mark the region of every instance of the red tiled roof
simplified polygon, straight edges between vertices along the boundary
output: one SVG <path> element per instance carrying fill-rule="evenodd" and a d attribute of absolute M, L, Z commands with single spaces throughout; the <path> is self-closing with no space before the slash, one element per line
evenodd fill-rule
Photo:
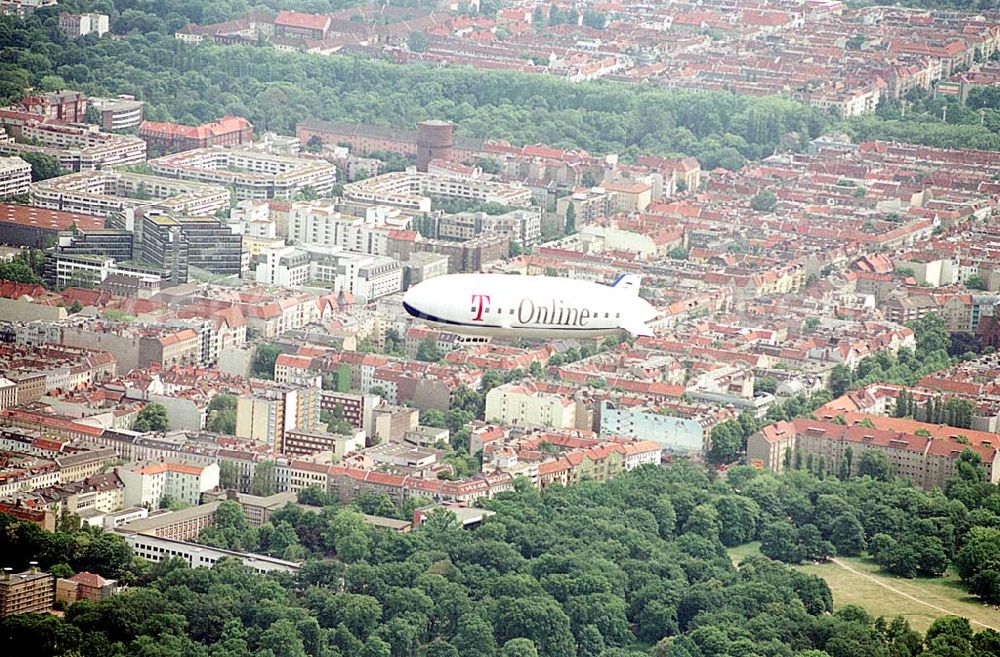
<path fill-rule="evenodd" d="M 0 298 L 17 299 L 23 296 L 38 297 L 43 296 L 47 293 L 43 287 L 36 285 L 4 280 L 0 282 Z"/>
<path fill-rule="evenodd" d="M 78 583 L 83 586 L 91 588 L 101 588 L 110 583 L 110 581 L 97 574 L 84 571 L 76 574 L 67 579 Z"/>
<path fill-rule="evenodd" d="M 209 137 L 241 131 L 254 126 L 244 117 L 225 116 L 214 122 L 203 124 L 199 126 L 191 126 L 162 122 L 143 121 L 139 128 L 140 135 L 149 133 L 158 134 L 165 134 L 171 137 L 182 137 L 194 140 L 201 140 Z"/>
<path fill-rule="evenodd" d="M 33 227 L 46 230 L 70 230 L 74 222 L 80 230 L 95 230 L 104 228 L 104 217 L 51 210 L 28 206 L 5 204 L 0 204 L 0 223 L 10 223 L 28 227 Z"/>
<path fill-rule="evenodd" d="M 274 21 L 275 25 L 285 26 L 302 29 L 309 29 L 325 31 L 331 23 L 331 19 L 329 16 L 303 13 L 294 11 L 284 10 L 278 13 Z"/>

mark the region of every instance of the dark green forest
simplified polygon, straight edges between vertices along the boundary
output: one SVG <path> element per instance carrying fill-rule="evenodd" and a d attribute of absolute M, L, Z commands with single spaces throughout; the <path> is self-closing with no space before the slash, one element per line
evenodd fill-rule
<path fill-rule="evenodd" d="M 839 122 L 835 117 L 787 98 L 738 96 L 722 92 L 706 93 L 665 90 L 653 86 L 600 82 L 574 83 L 554 77 L 454 67 L 398 66 L 381 61 L 345 56 L 325 57 L 276 52 L 267 47 L 191 45 L 173 39 L 173 31 L 191 19 L 205 21 L 242 12 L 245 2 L 134 2 L 119 0 L 112 11 L 114 30 L 128 38 L 68 41 L 58 31 L 55 11 L 40 11 L 24 23 L 8 16 L 0 20 L 0 100 L 16 100 L 27 88 L 79 88 L 92 95 L 130 94 L 147 101 L 147 118 L 197 124 L 229 113 L 248 117 L 260 129 L 292 134 L 296 122 L 309 117 L 407 127 L 430 116 L 455 121 L 463 134 L 522 143 L 542 142 L 565 148 L 581 147 L 596 153 L 617 152 L 628 158 L 643 153 L 696 155 L 705 167 L 739 168 L 746 159 L 758 159 L 780 148 L 797 148 Z M 887 113 L 859 118 L 841 126 L 857 138 L 897 138 L 944 146 L 999 148 L 997 108 L 989 108 L 985 126 L 979 113 L 955 111 L 943 125 L 930 105 L 925 110 L 911 109 L 904 118 Z M 69 0 L 67 7 L 108 9 L 109 0 Z"/>
<path fill-rule="evenodd" d="M 877 547 L 890 567 L 913 560 L 915 574 L 938 572 L 954 555 L 960 573 L 983 597 L 996 596 L 1000 572 L 1000 492 L 986 483 L 973 459 L 966 459 L 947 492 L 923 493 L 878 470 L 845 481 L 800 470 L 777 476 L 738 466 L 722 481 L 683 461 L 669 468 L 644 467 L 610 481 L 537 491 L 526 484 L 483 504 L 497 513 L 474 530 L 462 530 L 448 511 L 435 511 L 426 523 L 407 535 L 374 528 L 349 508 L 327 507 L 313 514 L 290 505 L 275 515 L 268 528 L 247 528 L 235 505 L 225 506 L 209 543 L 252 541 L 257 548 L 294 548 L 309 558 L 298 575 L 253 576 L 237 563 L 193 570 L 177 562 L 151 564 L 131 559 L 119 537 L 86 531 L 50 533 L 0 515 L 0 551 L 15 568 L 32 559 L 63 572 L 87 568 L 134 584 L 127 592 L 101 603 L 79 602 L 68 608 L 64 618 L 30 615 L 0 621 L 0 641 L 12 646 L 32 645 L 31 655 L 282 657 L 427 657 L 635 657 L 652 654 L 663 657 L 903 657 L 912 655 L 985 657 L 1000 654 L 1000 634 L 988 630 L 974 634 L 965 618 L 943 617 L 922 638 L 901 619 L 874 619 L 857 606 L 834 610 L 826 582 L 765 557 L 751 557 L 734 568 L 724 548 L 760 538 L 764 554 L 790 562 L 825 559 L 830 553 L 855 554 Z"/>

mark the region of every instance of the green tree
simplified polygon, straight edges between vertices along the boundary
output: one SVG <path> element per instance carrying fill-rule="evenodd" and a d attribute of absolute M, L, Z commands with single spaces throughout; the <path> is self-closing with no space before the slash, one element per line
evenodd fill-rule
<path fill-rule="evenodd" d="M 427 51 L 428 39 L 424 33 L 417 31 L 411 31 L 408 36 L 407 40 L 407 44 L 410 51 L 419 53 Z"/>
<path fill-rule="evenodd" d="M 220 485 L 224 488 L 238 490 L 240 485 L 239 468 L 235 461 L 224 460 L 219 461 L 220 473 Z"/>
<path fill-rule="evenodd" d="M 416 354 L 416 359 L 427 362 L 437 362 L 444 356 L 436 343 L 438 342 L 432 337 L 428 337 L 419 344 Z"/>
<path fill-rule="evenodd" d="M 235 435 L 236 429 L 236 420 L 237 416 L 235 410 L 223 410 L 210 413 L 208 422 L 206 424 L 206 428 L 210 431 L 217 433 L 229 435 Z"/>
<path fill-rule="evenodd" d="M 270 460 L 264 460 L 256 463 L 249 485 L 249 490 L 252 495 L 263 496 L 268 496 L 276 493 L 275 462 Z"/>
<path fill-rule="evenodd" d="M 837 364 L 831 370 L 829 382 L 829 388 L 832 395 L 836 398 L 841 396 L 850 389 L 853 383 L 853 374 L 849 368 L 841 364 Z"/>
<path fill-rule="evenodd" d="M 44 255 L 34 256 L 34 250 L 23 250 L 12 260 L 8 262 L 0 262 L 0 280 L 11 281 L 38 285 L 42 283 L 42 279 L 37 268 L 33 266 L 33 261 L 38 257 L 44 260 Z"/>
<path fill-rule="evenodd" d="M 975 595 L 992 604 L 1000 603 L 1000 527 L 971 527 L 966 542 L 956 556 L 955 563 L 959 575 L 967 584 Z"/>
<path fill-rule="evenodd" d="M 917 352 L 929 356 L 939 351 L 947 351 L 949 344 L 949 339 L 944 319 L 938 313 L 931 313 L 920 319 L 906 324 L 915 331 L 917 344 Z"/>
<path fill-rule="evenodd" d="M 720 463 L 732 462 L 741 452 L 745 443 L 741 425 L 736 420 L 727 420 L 716 425 L 711 432 L 711 447 L 709 451 L 709 457 L 714 461 Z"/>
<path fill-rule="evenodd" d="M 984 291 L 988 289 L 986 281 L 980 275 L 972 275 L 964 283 L 965 287 L 972 290 Z"/>
<path fill-rule="evenodd" d="M 803 554 L 798 543 L 798 537 L 794 526 L 786 521 L 772 521 L 763 526 L 760 533 L 761 545 L 761 553 L 767 557 L 787 563 L 796 564 L 801 562 Z"/>
<path fill-rule="evenodd" d="M 569 203 L 567 206 L 565 216 L 565 233 L 568 235 L 572 234 L 576 232 L 576 209 L 574 203 Z"/>
<path fill-rule="evenodd" d="M 491 623 L 477 614 L 466 614 L 459 619 L 456 633 L 452 642 L 462 657 L 495 657 L 497 653 L 497 648 Z"/>
<path fill-rule="evenodd" d="M 260 646 L 262 650 L 268 650 L 276 657 L 306 657 L 306 652 L 302 638 L 293 622 L 287 619 L 277 619 L 263 633 L 260 638 Z"/>
<path fill-rule="evenodd" d="M 501 597 L 494 619 L 496 636 L 499 641 L 505 644 L 512 639 L 521 638 L 529 639 L 538 649 L 541 654 L 557 657 L 573 657 L 575 653 L 575 642 L 570 629 L 570 622 L 562 608 L 553 598 L 539 597 L 513 599 Z"/>
<path fill-rule="evenodd" d="M 846 556 L 858 556 L 866 550 L 867 544 L 865 537 L 864 528 L 857 518 L 849 514 L 844 514 L 834 520 L 831 529 L 830 541 L 836 549 L 838 554 Z"/>
<path fill-rule="evenodd" d="M 230 435 L 234 435 L 236 426 L 236 410 L 238 401 L 235 395 L 223 393 L 213 397 L 208 406 L 208 420 L 205 427 L 210 431 Z"/>
<path fill-rule="evenodd" d="M 754 392 L 756 393 L 760 392 L 774 394 L 778 386 L 778 380 L 772 377 L 761 377 L 754 380 Z"/>
<path fill-rule="evenodd" d="M 443 428 L 446 426 L 446 418 L 444 413 L 436 409 L 429 409 L 420 413 L 420 424 L 430 427 Z"/>
<path fill-rule="evenodd" d="M 37 182 L 68 174 L 69 172 L 60 166 L 58 158 L 48 154 L 39 152 L 26 152 L 18 154 L 21 158 L 31 165 L 31 172 L 32 182 Z"/>
<path fill-rule="evenodd" d="M 752 540 L 756 533 L 757 522 L 760 512 L 759 506 L 754 500 L 734 495 L 722 496 L 715 500 L 714 505 L 718 513 L 720 524 L 720 539 L 724 545 L 731 547 L 743 544 Z"/>
<path fill-rule="evenodd" d="M 252 363 L 252 375 L 270 380 L 274 378 L 275 363 L 278 356 L 282 353 L 280 348 L 276 345 L 267 343 L 262 343 L 256 348 Z"/>
<path fill-rule="evenodd" d="M 228 393 L 221 393 L 214 396 L 209 403 L 207 410 L 210 412 L 224 410 L 236 410 L 238 400 L 236 396 Z"/>
<path fill-rule="evenodd" d="M 888 481 L 892 475 L 892 467 L 886 456 L 882 452 L 869 449 L 864 451 L 858 462 L 858 476 L 869 476 L 880 481 Z"/>
<path fill-rule="evenodd" d="M 753 210 L 760 212 L 770 212 L 777 204 L 777 196 L 769 190 L 764 189 L 751 198 L 750 205 Z"/>
<path fill-rule="evenodd" d="M 538 657 L 539 654 L 534 644 L 530 639 L 522 638 L 515 638 L 507 642 L 504 646 L 501 652 L 501 657 Z"/>
<path fill-rule="evenodd" d="M 971 401 L 957 398 L 949 398 L 943 405 L 942 409 L 944 422 L 950 426 L 961 428 L 971 428 L 975 411 L 975 406 Z"/>
<path fill-rule="evenodd" d="M 162 432 L 169 430 L 169 422 L 166 409 L 162 404 L 156 403 L 147 403 L 138 413 L 133 424 L 133 430 L 140 432 L 147 432 L 151 431 Z"/>
<path fill-rule="evenodd" d="M 683 532 L 686 534 L 693 534 L 701 536 L 714 542 L 719 540 L 722 523 L 719 511 L 713 506 L 709 504 L 702 504 L 697 506 L 692 510 L 683 526 Z"/>

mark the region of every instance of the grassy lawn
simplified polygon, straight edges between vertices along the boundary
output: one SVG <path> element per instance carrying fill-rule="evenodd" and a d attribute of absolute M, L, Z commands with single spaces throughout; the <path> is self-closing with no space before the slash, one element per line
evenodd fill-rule
<path fill-rule="evenodd" d="M 833 562 L 796 566 L 798 570 L 824 578 L 830 587 L 837 607 L 849 604 L 861 606 L 873 615 L 891 617 L 902 614 L 918 632 L 925 632 L 933 620 L 949 612 L 964 616 L 972 620 L 974 630 L 981 631 L 986 626 L 1000 629 L 1000 610 L 981 604 L 965 592 L 957 575 L 951 574 L 941 578 L 902 579 L 881 573 L 876 564 L 867 559 L 843 557 L 838 560 L 861 574 L 854 573 Z M 749 555 L 759 553 L 759 543 L 753 543 L 728 550 L 735 564 Z"/>

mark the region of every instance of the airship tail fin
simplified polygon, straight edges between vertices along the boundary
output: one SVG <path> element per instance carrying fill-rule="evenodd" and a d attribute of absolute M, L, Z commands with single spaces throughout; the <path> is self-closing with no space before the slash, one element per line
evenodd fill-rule
<path fill-rule="evenodd" d="M 622 274 L 611 286 L 613 288 L 626 291 L 633 295 L 638 296 L 641 284 L 641 277 L 636 274 Z"/>
<path fill-rule="evenodd" d="M 639 322 L 623 324 L 620 327 L 632 335 L 638 337 L 655 337 L 655 333 L 646 324 Z"/>

